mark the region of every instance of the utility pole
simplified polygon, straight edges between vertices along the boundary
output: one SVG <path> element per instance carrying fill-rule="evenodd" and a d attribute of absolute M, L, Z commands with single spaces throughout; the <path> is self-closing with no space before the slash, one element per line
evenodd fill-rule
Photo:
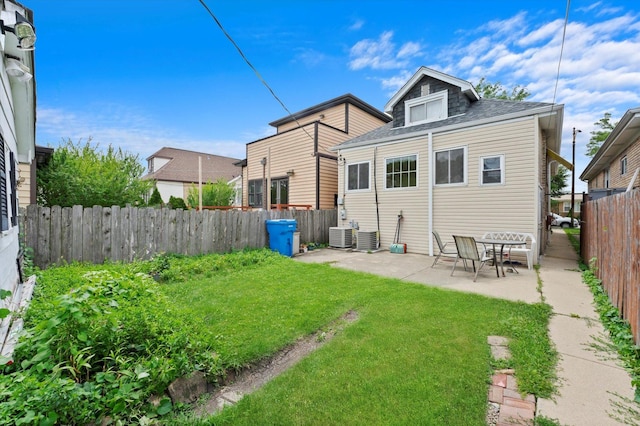
<path fill-rule="evenodd" d="M 574 228 L 574 222 L 575 196 L 575 150 L 576 134 L 582 131 L 574 127 L 573 130 L 572 153 L 572 176 L 571 197 L 570 220 L 570 227 Z"/>

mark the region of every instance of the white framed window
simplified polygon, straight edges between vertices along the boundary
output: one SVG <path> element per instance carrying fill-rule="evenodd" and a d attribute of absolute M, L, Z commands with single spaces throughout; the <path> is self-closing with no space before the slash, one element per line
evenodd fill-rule
<path fill-rule="evenodd" d="M 444 119 L 448 117 L 448 112 L 447 108 L 448 102 L 448 91 L 444 90 L 439 92 L 405 101 L 405 126 L 410 126 L 435 121 Z"/>
<path fill-rule="evenodd" d="M 480 169 L 479 173 L 480 179 L 480 185 L 501 185 L 505 183 L 505 156 L 502 154 L 498 155 L 486 156 L 480 158 Z"/>
<path fill-rule="evenodd" d="M 625 155 L 620 161 L 620 169 L 621 175 L 625 175 L 627 172 L 627 158 Z"/>
<path fill-rule="evenodd" d="M 347 177 L 346 181 L 347 185 L 346 191 L 351 191 L 368 190 L 370 187 L 370 162 L 366 162 L 356 163 L 347 165 Z"/>
<path fill-rule="evenodd" d="M 570 210 L 571 204 L 571 202 L 569 201 L 564 201 L 563 204 L 563 212 L 565 213 L 569 213 L 571 209 Z"/>
<path fill-rule="evenodd" d="M 389 158 L 385 160 L 386 166 L 386 189 L 417 187 L 417 155 L 408 155 L 399 157 Z"/>
<path fill-rule="evenodd" d="M 608 168 L 607 167 L 604 171 L 604 188 L 609 188 L 610 180 L 610 169 Z"/>
<path fill-rule="evenodd" d="M 436 151 L 434 157 L 435 185 L 458 185 L 467 183 L 467 146 L 444 150 Z"/>

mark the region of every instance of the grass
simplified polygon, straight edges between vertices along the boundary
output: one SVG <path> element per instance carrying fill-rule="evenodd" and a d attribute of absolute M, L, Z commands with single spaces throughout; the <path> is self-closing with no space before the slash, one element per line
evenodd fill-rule
<path fill-rule="evenodd" d="M 490 353 L 486 340 L 488 335 L 502 335 L 510 338 L 513 358 L 509 365 L 516 369 L 520 391 L 548 398 L 554 391 L 556 354 L 547 336 L 548 320 L 551 312 L 548 305 L 520 303 L 457 292 L 335 268 L 328 265 L 302 263 L 263 250 L 225 255 L 211 255 L 192 258 L 166 257 L 142 264 L 71 267 L 79 269 L 130 268 L 153 274 L 161 280 L 161 291 L 172 300 L 177 315 L 190 326 L 190 338 L 214 348 L 225 368 L 237 368 L 271 355 L 301 337 L 322 328 L 352 308 L 360 317 L 320 349 L 258 391 L 245 397 L 236 405 L 209 419 L 198 420 L 187 413 L 173 417 L 168 423 L 203 424 L 417 424 L 484 425 L 485 421 L 488 383 L 492 369 Z M 48 283 L 33 303 L 35 317 L 48 309 L 47 297 L 76 285 L 68 272 L 62 274 L 66 279 L 56 279 L 56 269 L 43 272 L 43 282 Z"/>

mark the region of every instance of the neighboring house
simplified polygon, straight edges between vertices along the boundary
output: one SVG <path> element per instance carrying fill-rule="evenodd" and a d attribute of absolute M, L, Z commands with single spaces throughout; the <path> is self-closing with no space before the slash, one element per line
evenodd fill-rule
<path fill-rule="evenodd" d="M 434 255 L 433 229 L 438 231 L 441 237 L 452 244 L 454 234 L 480 237 L 487 231 L 513 231 L 533 234 L 540 248 L 546 245 L 545 221 L 548 211 L 549 175 L 555 173 L 556 159 L 560 146 L 564 106 L 545 103 L 481 99 L 471 83 L 422 66 L 387 104 L 384 110 L 393 116 L 393 121 L 371 132 L 344 142 L 332 148 L 339 156 L 339 226 L 357 225 L 360 231 L 379 231 L 380 248 L 387 248 L 395 240 L 399 215 L 403 215 L 399 231 L 400 242 L 407 244 L 407 251 Z"/>
<path fill-rule="evenodd" d="M 636 172 L 640 167 L 640 107 L 627 110 L 580 176 L 581 180 L 588 182 L 589 197 L 598 197 L 624 191 L 631 183 L 633 188 L 640 186 Z"/>
<path fill-rule="evenodd" d="M 568 216 L 570 212 L 571 208 L 571 201 L 572 197 L 571 194 L 564 194 L 560 196 L 552 199 L 551 211 L 558 214 L 562 216 Z M 574 213 L 574 217 L 579 215 L 581 211 L 581 204 L 583 197 L 583 193 L 574 193 L 574 202 L 575 206 Z"/>
<path fill-rule="evenodd" d="M 0 17 L 3 29 L 0 39 L 1 58 L 0 83 L 3 87 L 0 93 L 0 107 L 3 111 L 0 115 L 0 289 L 13 290 L 21 278 L 18 266 L 20 257 L 18 211 L 18 164 L 30 165 L 34 161 L 35 145 L 35 82 L 33 76 L 34 57 L 33 44 L 35 40 L 32 23 L 33 19 L 32 11 L 13 1 L 6 0 L 0 3 Z M 16 37 L 16 32 L 20 34 L 20 38 Z"/>
<path fill-rule="evenodd" d="M 346 94 L 292 114 L 269 124 L 277 129 L 277 134 L 247 144 L 246 150 L 247 154 L 243 169 L 243 205 L 255 208 L 265 208 L 292 207 L 296 208 L 329 209 L 335 208 L 338 190 L 337 157 L 328 148 L 348 139 L 364 134 L 390 121 L 390 117 L 351 94 Z"/>
<path fill-rule="evenodd" d="M 54 149 L 49 147 L 35 146 L 35 159 L 30 163 L 24 162 L 20 162 L 19 167 L 18 192 L 19 204 L 19 208 L 24 208 L 29 205 L 37 203 L 37 186 L 36 184 L 37 170 L 47 164 L 53 153 Z"/>
<path fill-rule="evenodd" d="M 200 174 L 199 165 L 201 163 L 201 175 L 203 183 L 214 182 L 220 178 L 229 181 L 241 175 L 242 168 L 236 165 L 239 159 L 204 153 L 172 148 L 164 147 L 147 158 L 147 174 L 142 178 L 147 179 L 153 179 L 164 203 L 168 202 L 171 196 L 182 198 L 186 201 L 189 189 L 198 183 Z"/>

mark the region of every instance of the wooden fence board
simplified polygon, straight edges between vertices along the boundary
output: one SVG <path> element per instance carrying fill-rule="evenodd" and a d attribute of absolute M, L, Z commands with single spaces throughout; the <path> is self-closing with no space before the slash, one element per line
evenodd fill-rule
<path fill-rule="evenodd" d="M 637 260 L 640 256 L 640 191 L 633 191 L 625 193 L 618 194 L 583 203 L 582 212 L 584 223 L 581 229 L 581 254 L 585 262 L 589 263 L 595 257 L 595 271 L 611 301 L 620 311 L 622 317 L 629 322 L 636 344 L 640 343 L 640 266 Z"/>
<path fill-rule="evenodd" d="M 328 243 L 328 226 L 336 226 L 337 214 L 335 210 L 317 211 L 260 211 L 182 210 L 127 207 L 95 207 L 50 208 L 33 205 L 28 207 L 23 217 L 24 241 L 34 252 L 34 263 L 42 269 L 54 263 L 79 261 L 101 263 L 107 260 L 130 262 L 137 259 L 147 259 L 158 253 L 164 252 L 194 255 L 204 253 L 223 253 L 246 248 L 268 247 L 269 242 L 265 224 L 266 219 L 294 218 L 297 222 L 302 242 Z"/>

